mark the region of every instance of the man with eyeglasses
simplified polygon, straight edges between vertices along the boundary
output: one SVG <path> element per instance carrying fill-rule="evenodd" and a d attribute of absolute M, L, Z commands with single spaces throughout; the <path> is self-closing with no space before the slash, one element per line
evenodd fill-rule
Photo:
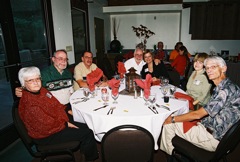
<path fill-rule="evenodd" d="M 67 68 L 68 60 L 67 52 L 65 50 L 61 49 L 54 52 L 52 59 L 53 64 L 46 68 L 41 71 L 41 78 L 43 87 L 47 88 L 60 103 L 64 105 L 67 105 L 67 109 L 65 110 L 69 113 L 67 114 L 72 114 L 71 107 L 69 101 L 70 95 L 74 92 L 73 87 L 73 81 L 72 74 L 65 68 Z M 19 87 L 15 89 L 15 94 L 19 97 L 23 96 L 22 95 L 22 89 Z"/>
<path fill-rule="evenodd" d="M 197 110 L 181 115 L 176 116 L 170 115 L 165 121 L 163 128 L 160 149 L 171 155 L 173 150 L 172 139 L 176 134 L 181 137 L 195 145 L 206 150 L 211 151 L 215 151 L 219 143 L 219 142 L 231 126 L 237 122 L 240 118 L 240 88 L 226 77 L 226 72 L 227 68 L 226 63 L 221 57 L 216 56 L 212 56 L 205 59 L 204 64 L 209 79 L 213 81 L 216 86 L 213 91 L 213 93 L 208 103 Z M 192 123 L 191 121 L 202 120 L 199 122 Z M 190 123 L 192 127 L 187 127 Z"/>
<path fill-rule="evenodd" d="M 75 83 L 74 81 L 74 90 L 76 90 L 80 88 L 81 87 L 88 87 L 88 85 L 86 81 L 86 76 L 93 71 L 97 69 L 97 65 L 92 62 L 93 60 L 93 54 L 91 52 L 87 51 L 85 52 L 84 52 L 81 58 L 83 60 L 79 64 L 75 66 L 74 71 L 74 77 L 76 81 Z M 107 83 L 105 82 L 103 82 L 99 85 L 102 86 L 107 86 Z"/>
<path fill-rule="evenodd" d="M 126 68 L 128 74 L 128 70 L 132 67 L 136 70 L 136 73 L 140 75 L 140 73 L 142 69 L 142 68 L 145 64 L 145 62 L 143 60 L 143 51 L 140 47 L 136 47 L 135 51 L 134 52 L 134 57 L 128 60 L 124 63 L 125 68 Z"/>

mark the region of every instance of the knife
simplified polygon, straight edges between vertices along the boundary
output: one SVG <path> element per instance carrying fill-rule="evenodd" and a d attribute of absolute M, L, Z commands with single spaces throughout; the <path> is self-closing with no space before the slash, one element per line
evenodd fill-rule
<path fill-rule="evenodd" d="M 103 108 L 107 107 L 109 105 L 106 105 L 102 106 L 93 110 L 94 111 L 96 111 Z"/>
<path fill-rule="evenodd" d="M 156 114 L 156 112 L 148 106 L 149 109 L 155 114 Z"/>

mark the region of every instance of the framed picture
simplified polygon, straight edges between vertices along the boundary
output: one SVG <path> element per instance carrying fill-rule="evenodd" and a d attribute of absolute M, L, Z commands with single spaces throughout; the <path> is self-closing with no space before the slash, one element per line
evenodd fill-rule
<path fill-rule="evenodd" d="M 229 50 L 221 50 L 221 55 L 220 55 L 224 60 L 228 60 L 229 58 Z"/>

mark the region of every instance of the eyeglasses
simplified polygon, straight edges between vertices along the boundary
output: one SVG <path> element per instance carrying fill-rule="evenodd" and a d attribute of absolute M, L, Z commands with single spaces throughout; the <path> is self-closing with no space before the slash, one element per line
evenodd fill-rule
<path fill-rule="evenodd" d="M 68 62 L 68 58 L 57 57 L 53 56 L 60 61 Z"/>
<path fill-rule="evenodd" d="M 212 65 L 214 66 L 206 67 L 205 66 L 206 71 L 209 70 L 214 70 L 220 65 Z"/>
<path fill-rule="evenodd" d="M 36 82 L 40 82 L 41 80 L 40 76 L 39 78 L 32 79 L 26 80 L 25 81 L 26 83 L 31 84 L 35 83 Z"/>
<path fill-rule="evenodd" d="M 93 59 L 93 57 L 84 56 L 85 59 Z"/>
<path fill-rule="evenodd" d="M 135 54 L 135 56 L 140 57 L 144 56 L 142 55 L 144 54 Z"/>

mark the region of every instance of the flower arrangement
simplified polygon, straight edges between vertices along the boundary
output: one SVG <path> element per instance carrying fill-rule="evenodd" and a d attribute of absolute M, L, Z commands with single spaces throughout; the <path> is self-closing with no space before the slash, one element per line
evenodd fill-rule
<path fill-rule="evenodd" d="M 133 31 L 135 32 L 137 37 L 140 39 L 141 39 L 141 43 L 143 44 L 144 48 L 145 51 L 146 47 L 147 39 L 153 35 L 155 35 L 155 33 L 148 29 L 146 26 L 140 25 L 140 27 L 136 27 L 132 26 Z"/>

